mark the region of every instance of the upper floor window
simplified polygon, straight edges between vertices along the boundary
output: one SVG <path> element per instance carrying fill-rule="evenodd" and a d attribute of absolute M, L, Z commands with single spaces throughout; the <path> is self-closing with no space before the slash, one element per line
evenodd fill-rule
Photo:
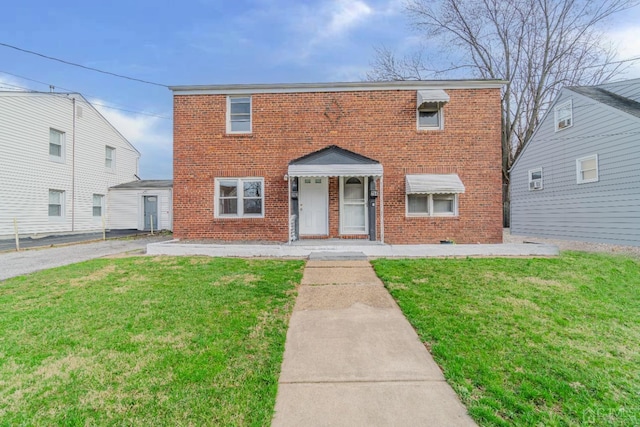
<path fill-rule="evenodd" d="M 48 216 L 51 218 L 62 218 L 64 215 L 64 198 L 65 192 L 58 190 L 49 190 Z"/>
<path fill-rule="evenodd" d="M 227 98 L 227 133 L 251 133 L 252 129 L 252 98 L 249 96 L 231 96 Z"/>
<path fill-rule="evenodd" d="M 579 184 L 583 183 L 596 182 L 599 180 L 598 164 L 598 158 L 597 154 L 584 157 L 576 160 L 577 178 L 577 183 Z"/>
<path fill-rule="evenodd" d="M 116 149 L 112 147 L 108 146 L 105 146 L 105 168 L 113 170 L 115 166 L 115 153 Z"/>
<path fill-rule="evenodd" d="M 543 190 L 543 178 L 542 167 L 531 170 L 527 173 L 529 174 L 529 191 L 538 190 Z"/>
<path fill-rule="evenodd" d="M 422 130 L 433 129 L 442 129 L 442 109 L 439 103 L 424 103 L 418 110 L 418 129 Z"/>
<path fill-rule="evenodd" d="M 572 102 L 573 101 L 569 100 L 561 104 L 560 104 L 554 108 L 555 126 L 555 132 L 572 126 L 573 122 L 572 117 Z"/>
<path fill-rule="evenodd" d="M 65 133 L 54 129 L 50 128 L 49 141 L 49 154 L 50 160 L 58 162 L 64 162 L 65 152 Z"/>
<path fill-rule="evenodd" d="M 216 188 L 215 213 L 217 217 L 264 217 L 264 199 L 263 190 L 264 182 L 263 178 L 218 178 L 215 180 Z"/>

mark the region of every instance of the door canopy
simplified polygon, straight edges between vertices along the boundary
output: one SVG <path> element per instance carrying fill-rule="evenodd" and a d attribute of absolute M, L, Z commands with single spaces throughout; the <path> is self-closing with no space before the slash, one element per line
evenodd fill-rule
<path fill-rule="evenodd" d="M 291 161 L 288 168 L 288 175 L 291 177 L 322 177 L 345 176 L 368 176 L 381 177 L 383 173 L 383 166 L 377 161 L 348 150 L 343 149 L 335 145 L 331 145 L 320 150 L 306 155 Z"/>

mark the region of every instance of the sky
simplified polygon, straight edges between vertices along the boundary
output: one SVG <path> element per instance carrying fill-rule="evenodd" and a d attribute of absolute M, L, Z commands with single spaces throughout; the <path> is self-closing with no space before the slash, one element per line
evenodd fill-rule
<path fill-rule="evenodd" d="M 165 85 L 358 81 L 365 79 L 375 55 L 375 47 L 384 46 L 397 52 L 412 52 L 421 46 L 420 37 L 412 30 L 404 8 L 404 0 L 252 0 L 229 0 L 169 1 L 165 0 L 57 1 L 4 1 L 0 22 L 0 42 L 83 65 Z M 165 87 L 127 80 L 71 66 L 0 45 L 0 90 L 25 89 L 47 92 L 52 84 L 58 92 L 81 92 L 141 153 L 139 176 L 144 179 L 172 179 L 172 92 Z M 618 47 L 619 60 L 640 56 L 640 5 L 611 20 L 605 29 L 606 37 Z M 622 78 L 640 78 L 640 61 L 636 63 Z"/>

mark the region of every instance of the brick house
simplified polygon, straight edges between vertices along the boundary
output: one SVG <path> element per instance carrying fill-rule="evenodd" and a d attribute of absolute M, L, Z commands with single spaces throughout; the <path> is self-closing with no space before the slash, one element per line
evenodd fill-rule
<path fill-rule="evenodd" d="M 177 238 L 207 238 L 228 241 L 271 241 L 280 242 L 316 238 L 365 239 L 395 244 L 437 243 L 444 239 L 460 243 L 500 243 L 502 238 L 501 163 L 501 80 L 457 80 L 452 81 L 431 81 L 185 86 L 172 87 L 174 94 L 174 233 Z"/>

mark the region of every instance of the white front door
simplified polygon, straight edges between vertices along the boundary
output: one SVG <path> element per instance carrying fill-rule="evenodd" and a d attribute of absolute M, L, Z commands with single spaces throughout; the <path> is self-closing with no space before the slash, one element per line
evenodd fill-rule
<path fill-rule="evenodd" d="M 321 178 L 317 177 L 301 177 L 299 180 L 299 213 L 300 217 L 299 228 L 300 235 L 328 235 L 328 179 L 325 177 Z"/>

